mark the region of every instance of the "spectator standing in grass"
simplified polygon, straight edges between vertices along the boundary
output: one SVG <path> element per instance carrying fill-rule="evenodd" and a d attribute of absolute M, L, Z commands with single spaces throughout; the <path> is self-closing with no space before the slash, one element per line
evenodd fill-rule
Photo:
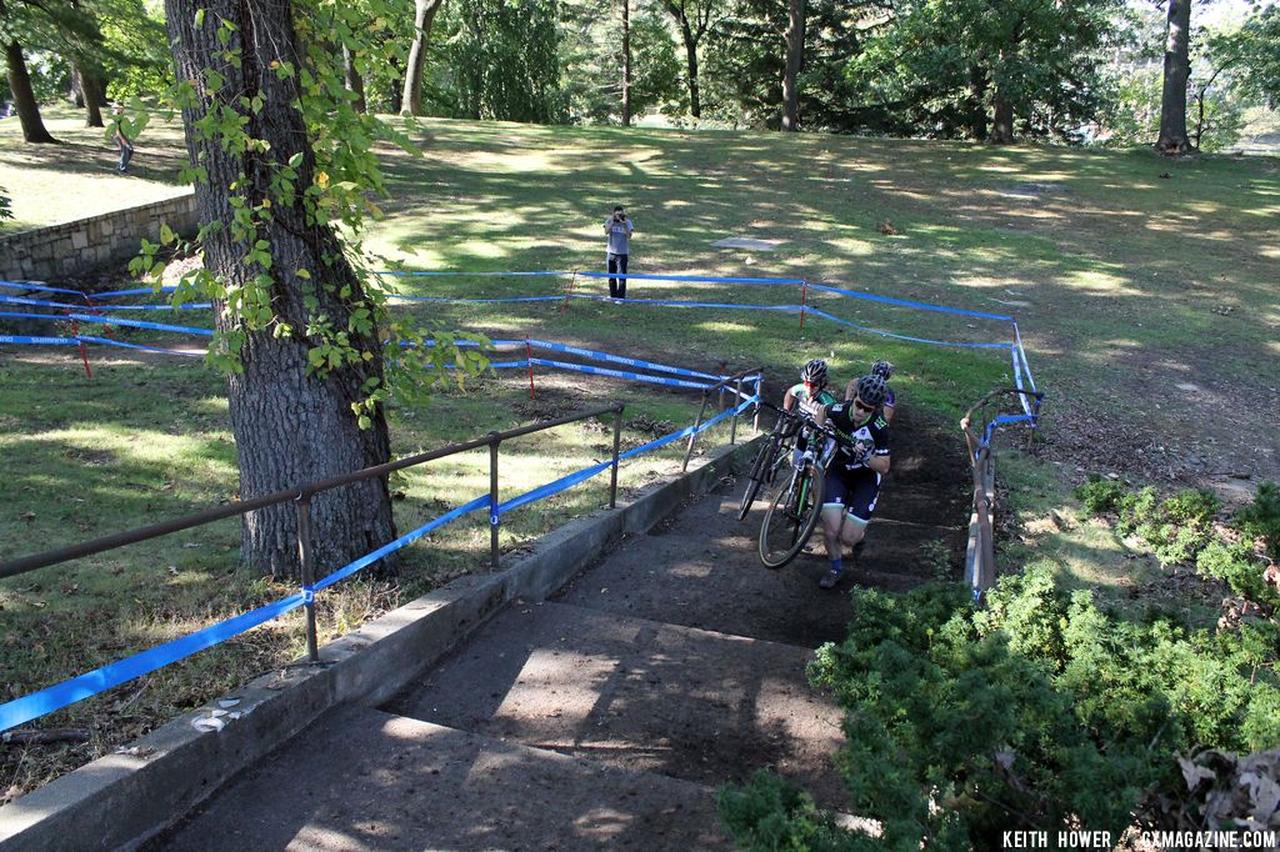
<path fill-rule="evenodd" d="M 610 275 L 609 282 L 610 294 L 612 298 L 626 298 L 626 280 L 625 276 L 628 267 L 629 251 L 629 239 L 634 229 L 633 223 L 626 214 L 622 204 L 614 207 L 613 214 L 603 223 L 607 238 L 607 269 Z"/>
<path fill-rule="evenodd" d="M 124 108 L 118 105 L 114 110 L 112 127 L 114 140 L 119 148 L 119 159 L 117 170 L 121 173 L 126 173 L 134 149 L 124 130 L 123 124 L 124 118 Z"/>

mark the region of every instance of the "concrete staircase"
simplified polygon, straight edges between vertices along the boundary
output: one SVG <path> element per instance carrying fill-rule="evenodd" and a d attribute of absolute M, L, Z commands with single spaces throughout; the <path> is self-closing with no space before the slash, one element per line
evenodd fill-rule
<path fill-rule="evenodd" d="M 842 783 L 830 760 L 842 741 L 839 710 L 805 681 L 804 667 L 818 643 L 842 638 L 851 615 L 848 580 L 833 594 L 815 587 L 826 566 L 821 554 L 804 554 L 781 571 L 766 571 L 754 556 L 761 507 L 743 523 L 736 522 L 737 486 L 726 480 L 718 492 L 690 504 L 646 535 L 631 538 L 548 602 L 520 601 L 498 614 L 422 678 L 380 709 L 348 708 L 328 715 L 210 799 L 182 824 L 148 844 L 156 849 L 575 849 L 584 848 L 702 849 L 729 847 L 715 811 L 714 790 L 767 766 L 805 786 L 826 807 L 842 807 Z M 942 538 L 953 548 L 962 546 L 963 533 L 892 514 L 887 503 L 853 574 L 853 581 L 899 589 L 921 582 L 913 572 L 921 541 Z M 907 509 L 930 495 L 906 482 L 894 501 Z"/>

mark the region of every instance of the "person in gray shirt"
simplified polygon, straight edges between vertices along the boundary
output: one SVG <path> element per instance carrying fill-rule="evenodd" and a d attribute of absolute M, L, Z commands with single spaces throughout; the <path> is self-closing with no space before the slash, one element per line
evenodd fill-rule
<path fill-rule="evenodd" d="M 629 238 L 634 228 L 632 220 L 628 218 L 622 205 L 614 207 L 613 215 L 604 221 L 604 228 L 607 235 L 607 269 L 610 274 L 609 285 L 611 298 L 626 298 L 626 277 L 611 277 L 616 274 L 625 275 L 628 267 L 629 249 Z"/>

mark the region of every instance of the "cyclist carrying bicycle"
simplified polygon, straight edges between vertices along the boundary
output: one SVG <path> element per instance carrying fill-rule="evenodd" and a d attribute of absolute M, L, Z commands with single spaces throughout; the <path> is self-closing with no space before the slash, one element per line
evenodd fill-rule
<path fill-rule="evenodd" d="M 807 406 L 819 426 L 830 424 L 837 434 L 837 451 L 827 470 L 821 519 L 826 550 L 831 567 L 818 583 L 821 588 L 832 589 L 838 584 L 844 573 L 842 558 L 844 545 L 854 546 L 863 540 L 877 501 L 882 477 L 889 472 L 891 462 L 889 425 L 881 412 L 888 392 L 883 376 L 872 374 L 857 379 L 852 400 L 834 404 Z"/>
<path fill-rule="evenodd" d="M 826 406 L 838 402 L 838 398 L 827 388 L 828 380 L 828 366 L 824 360 L 815 358 L 808 361 L 802 368 L 800 374 L 801 381 L 788 389 L 784 395 L 782 407 L 784 411 L 792 411 L 797 404 L 811 408 L 815 406 Z M 793 454 L 793 464 L 806 448 L 806 443 L 802 435 L 797 441 Z"/>
<path fill-rule="evenodd" d="M 881 411 L 886 422 L 891 423 L 894 417 L 896 400 L 894 390 L 886 384 L 886 397 L 881 406 Z M 871 375 L 881 376 L 887 384 L 896 368 L 893 363 L 883 360 L 876 360 L 871 367 Z M 858 379 L 854 379 L 848 383 L 845 394 L 845 400 L 850 401 L 854 398 Z"/>

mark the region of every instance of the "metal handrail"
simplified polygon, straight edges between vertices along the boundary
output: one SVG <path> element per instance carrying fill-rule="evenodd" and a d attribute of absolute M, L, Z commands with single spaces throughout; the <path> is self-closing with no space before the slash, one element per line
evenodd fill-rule
<path fill-rule="evenodd" d="M 995 389 L 984 396 L 967 410 L 959 424 L 966 441 L 973 478 L 973 510 L 970 523 L 970 533 L 966 557 L 966 578 L 972 590 L 975 602 L 979 601 L 984 592 L 994 584 L 995 577 L 993 517 L 995 512 L 994 459 L 990 443 L 972 430 L 974 413 L 997 397 L 1008 395 L 1025 395 L 1035 398 L 1037 414 L 1044 393 L 1013 387 Z"/>
<path fill-rule="evenodd" d="M 736 397 L 734 405 L 736 409 L 742 399 L 742 381 L 751 376 L 757 376 L 760 381 L 763 377 L 763 366 L 746 370 L 726 377 L 714 384 L 703 388 L 702 399 L 698 415 L 695 421 L 694 430 L 690 435 L 682 465 L 682 471 L 687 469 L 704 416 L 710 393 L 714 391 L 723 392 L 730 382 L 734 382 Z M 736 444 L 737 421 L 738 417 L 736 413 L 731 420 L 730 445 Z"/>
<path fill-rule="evenodd" d="M 151 539 L 285 502 L 295 502 L 298 514 L 297 537 L 301 579 L 304 590 L 310 590 L 315 582 L 311 540 L 310 506 L 312 496 L 322 492 L 470 450 L 487 446 L 490 451 L 490 547 L 492 568 L 498 570 L 500 557 L 498 537 L 500 523 L 496 509 L 498 502 L 498 448 L 502 441 L 610 413 L 614 413 L 614 434 L 609 508 L 616 507 L 617 476 L 623 403 L 617 404 L 500 432 L 384 464 L 337 476 L 180 518 L 103 537 L 67 547 L 37 553 L 0 563 L 0 578 L 15 576 L 41 568 Z M 319 662 L 313 595 L 308 593 L 305 600 L 308 655 L 312 662 Z"/>
<path fill-rule="evenodd" d="M 66 547 L 37 553 L 0 563 L 0 579 L 18 575 L 43 567 L 98 553 L 220 520 L 284 502 L 308 500 L 317 493 L 366 479 L 386 475 L 399 470 L 512 438 L 612 412 L 620 416 L 623 406 L 619 404 L 489 435 L 458 444 L 451 444 L 436 450 L 266 495 L 164 522 L 102 537 Z"/>

